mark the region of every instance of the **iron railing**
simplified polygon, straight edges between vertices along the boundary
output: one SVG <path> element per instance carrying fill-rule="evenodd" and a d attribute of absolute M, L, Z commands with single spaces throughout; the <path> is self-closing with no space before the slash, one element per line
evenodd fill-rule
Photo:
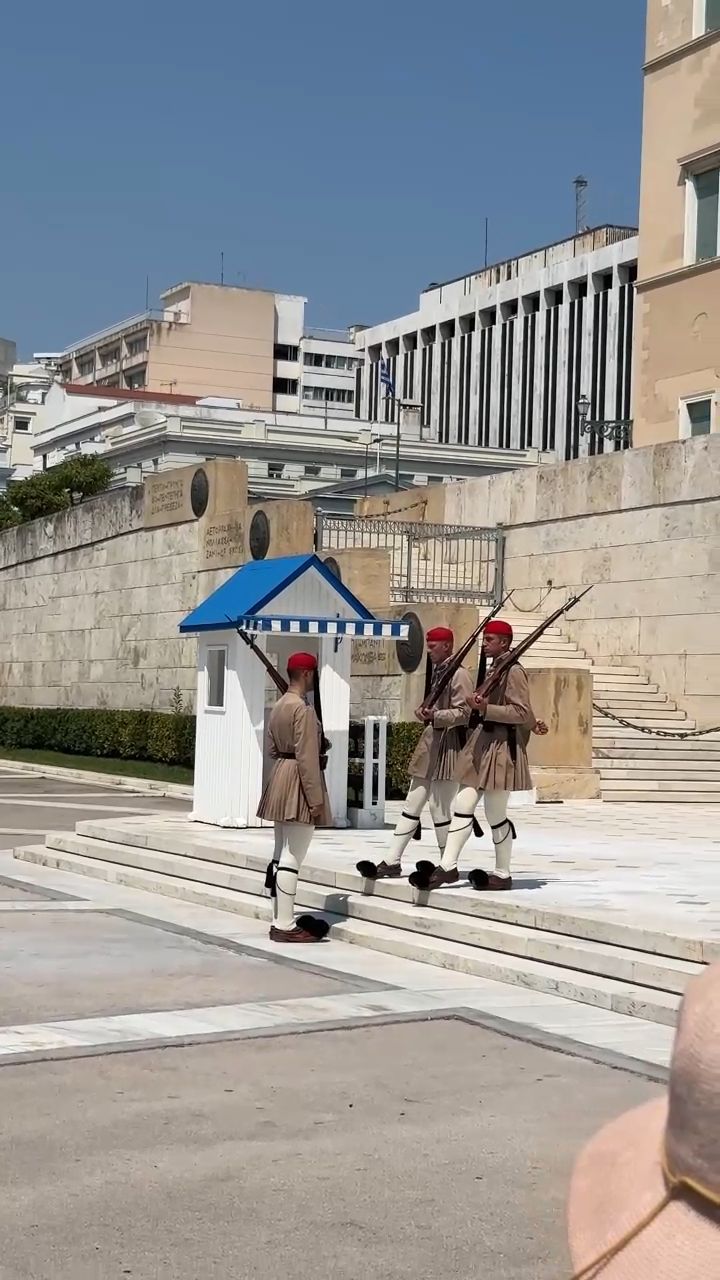
<path fill-rule="evenodd" d="M 318 511 L 315 520 L 315 544 L 318 554 L 331 558 L 333 550 L 374 549 L 390 554 L 390 594 L 393 601 L 441 601 L 495 605 L 501 600 L 503 588 L 503 534 L 502 529 L 334 515 L 330 516 Z"/>

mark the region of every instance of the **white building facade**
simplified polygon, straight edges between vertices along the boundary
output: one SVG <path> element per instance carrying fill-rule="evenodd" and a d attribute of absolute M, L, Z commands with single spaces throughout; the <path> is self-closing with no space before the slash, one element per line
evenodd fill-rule
<path fill-rule="evenodd" d="M 101 453 L 116 472 L 118 483 L 140 482 L 144 475 L 219 457 L 236 457 L 247 461 L 250 493 L 261 497 L 303 496 L 336 483 L 358 484 L 361 493 L 366 480 L 394 470 L 396 431 L 392 424 L 369 424 L 348 415 L 253 411 L 223 402 L 177 395 L 158 396 L 142 390 L 127 390 L 114 396 L 108 388 L 65 387 L 56 382 L 47 394 L 32 442 L 35 470 L 45 470 L 78 453 Z M 537 450 L 480 449 L 422 439 L 418 424 L 411 428 L 408 414 L 400 449 L 400 482 L 402 487 L 473 477 L 515 467 L 535 466 L 543 459 Z"/>
<path fill-rule="evenodd" d="M 356 371 L 355 412 L 359 417 L 393 423 L 401 401 L 420 404 L 423 436 L 441 444 L 506 450 L 536 449 L 564 460 L 623 446 L 582 434 L 578 401 L 585 396 L 590 400 L 589 420 L 629 419 L 631 410 L 633 310 L 637 262 L 637 232 L 632 228 L 605 226 L 443 284 L 431 284 L 421 295 L 417 312 L 361 331 L 355 337 L 364 365 Z M 385 395 L 380 381 L 380 360 L 388 363 L 397 401 Z"/>

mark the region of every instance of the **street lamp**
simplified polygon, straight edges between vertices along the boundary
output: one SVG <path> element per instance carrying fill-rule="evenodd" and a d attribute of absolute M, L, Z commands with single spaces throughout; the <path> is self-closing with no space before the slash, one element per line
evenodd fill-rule
<path fill-rule="evenodd" d="M 370 431 L 363 431 L 357 436 L 358 442 L 365 448 L 364 475 L 364 496 L 367 497 L 368 487 L 368 473 L 369 451 L 373 444 L 378 443 L 385 438 L 381 435 L 375 435 Z"/>
<path fill-rule="evenodd" d="M 602 438 L 626 445 L 631 445 L 633 419 L 595 420 L 591 420 L 589 416 L 591 404 L 587 396 L 583 394 L 578 400 L 576 405 L 579 421 L 581 434 L 586 434 L 596 439 Z"/>

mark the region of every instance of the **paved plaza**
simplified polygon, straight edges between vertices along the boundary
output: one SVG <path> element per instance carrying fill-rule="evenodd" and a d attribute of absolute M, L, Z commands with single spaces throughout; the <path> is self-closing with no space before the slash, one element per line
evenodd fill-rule
<path fill-rule="evenodd" d="M 135 824 L 223 844 L 251 838 L 264 853 L 269 837 L 199 829 L 187 821 L 188 799 L 0 769 L 0 1079 L 4 1087 L 0 1134 L 9 1159 L 0 1209 L 1 1280 L 176 1280 L 236 1275 L 304 1277 L 310 1269 L 352 1280 L 367 1273 L 395 1278 L 442 1274 L 456 1280 L 490 1274 L 498 1280 L 555 1280 L 567 1273 L 563 1210 L 569 1172 L 580 1144 L 603 1120 L 657 1092 L 666 1077 L 673 1028 L 540 992 L 334 941 L 288 955 L 271 946 L 261 920 L 15 859 L 11 850 L 87 821 Z M 655 929 L 663 919 L 688 940 L 717 937 L 717 841 L 700 811 L 582 804 L 517 810 L 519 898 L 541 909 L 581 910 L 609 922 L 626 916 Z M 320 835 L 313 859 L 337 861 L 339 877 L 356 860 L 358 833 Z M 385 833 L 364 836 L 365 847 L 380 850 Z M 691 891 L 681 871 L 693 859 Z"/>

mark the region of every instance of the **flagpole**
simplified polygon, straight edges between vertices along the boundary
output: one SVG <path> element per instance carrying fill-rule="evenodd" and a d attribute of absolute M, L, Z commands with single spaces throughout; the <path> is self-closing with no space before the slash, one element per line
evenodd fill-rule
<path fill-rule="evenodd" d="M 397 410 L 396 439 L 395 442 L 395 491 L 398 492 L 400 488 L 400 450 L 401 428 L 401 418 L 403 402 L 395 397 L 394 399 Z"/>

